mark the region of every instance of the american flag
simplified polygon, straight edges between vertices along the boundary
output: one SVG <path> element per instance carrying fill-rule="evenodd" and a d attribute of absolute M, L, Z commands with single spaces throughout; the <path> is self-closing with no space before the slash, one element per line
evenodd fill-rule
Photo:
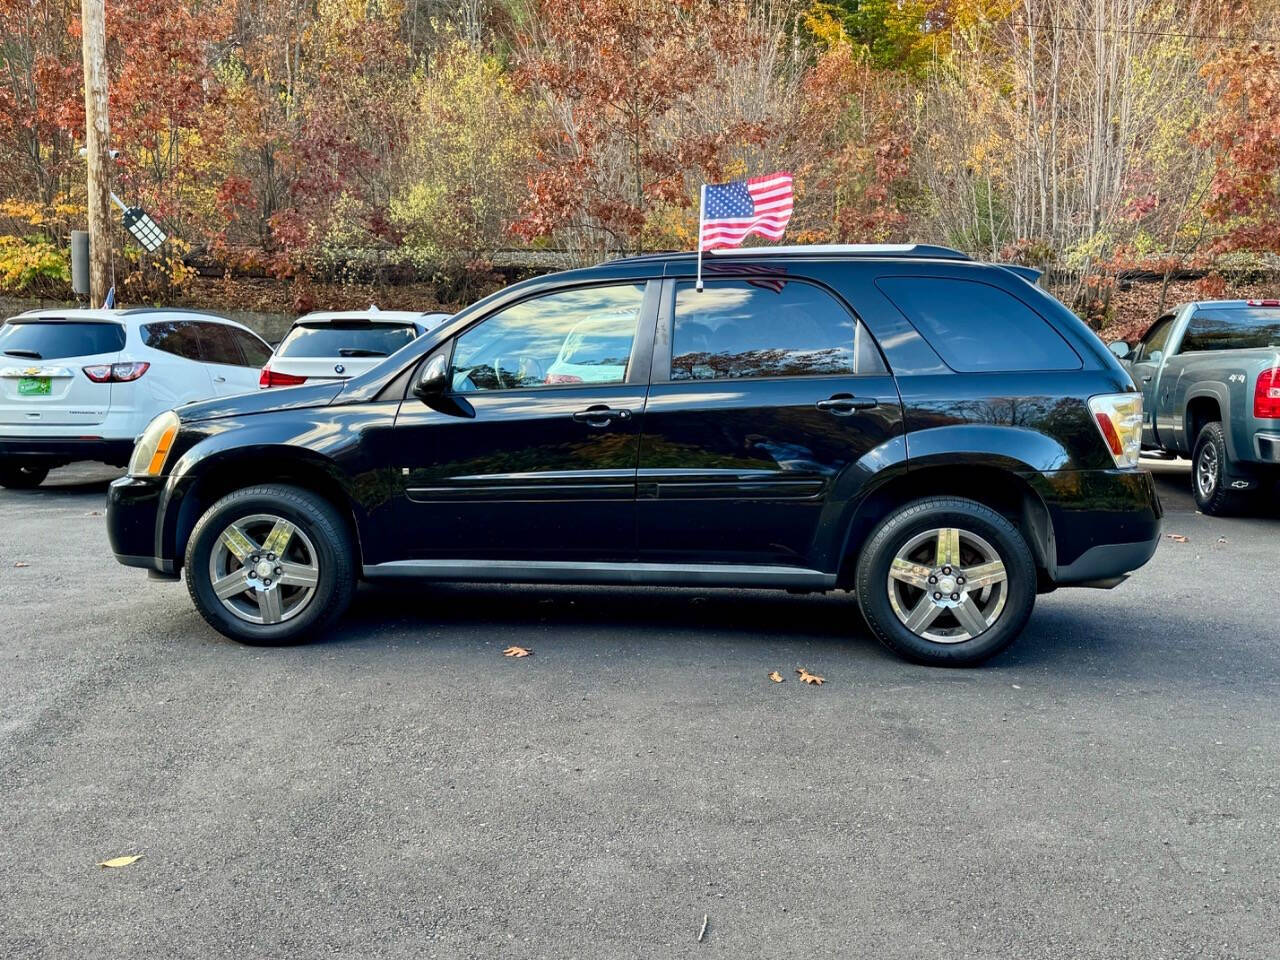
<path fill-rule="evenodd" d="M 748 235 L 757 234 L 776 241 L 781 238 L 793 210 L 793 176 L 784 171 L 725 184 L 710 184 L 705 187 L 704 206 L 701 212 L 700 249 L 704 250 L 741 245 Z"/>

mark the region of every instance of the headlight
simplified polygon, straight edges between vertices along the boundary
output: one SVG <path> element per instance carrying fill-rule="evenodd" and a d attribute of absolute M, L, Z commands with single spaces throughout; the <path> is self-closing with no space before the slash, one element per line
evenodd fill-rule
<path fill-rule="evenodd" d="M 1143 410 L 1142 395 L 1137 392 L 1090 397 L 1089 405 L 1097 426 L 1117 467 L 1123 468 L 1136 466 L 1139 460 L 1143 421 Z"/>
<path fill-rule="evenodd" d="M 145 429 L 135 445 L 128 471 L 130 476 L 159 476 L 163 471 L 174 439 L 180 424 L 178 416 L 172 411 L 166 411 L 152 420 Z"/>

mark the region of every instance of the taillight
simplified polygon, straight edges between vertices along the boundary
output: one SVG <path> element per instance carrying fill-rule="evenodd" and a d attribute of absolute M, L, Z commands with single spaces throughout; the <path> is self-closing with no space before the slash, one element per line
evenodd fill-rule
<path fill-rule="evenodd" d="M 263 388 L 300 385 L 306 382 L 307 377 L 276 372 L 267 366 L 262 369 L 258 385 Z"/>
<path fill-rule="evenodd" d="M 546 385 L 565 384 L 580 384 L 583 382 L 581 377 L 570 374 L 561 374 L 553 373 L 547 375 L 544 382 Z"/>
<path fill-rule="evenodd" d="M 1090 397 L 1089 406 L 1097 426 L 1117 467 L 1132 467 L 1137 465 L 1140 455 L 1142 423 L 1142 396 L 1137 392 Z"/>
<path fill-rule="evenodd" d="M 149 368 L 149 362 L 120 362 L 122 363 L 92 365 L 82 368 L 86 376 L 92 381 L 98 383 L 131 382 L 140 378 Z"/>
<path fill-rule="evenodd" d="M 1253 413 L 1256 418 L 1280 418 L 1280 367 L 1274 367 L 1260 373 L 1256 382 L 1254 396 Z"/>

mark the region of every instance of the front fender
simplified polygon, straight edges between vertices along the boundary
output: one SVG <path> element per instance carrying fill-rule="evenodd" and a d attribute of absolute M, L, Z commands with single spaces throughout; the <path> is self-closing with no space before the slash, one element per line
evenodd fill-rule
<path fill-rule="evenodd" d="M 180 563 L 185 539 L 209 503 L 207 480 L 215 485 L 218 496 L 226 486 L 248 486 L 255 483 L 287 480 L 295 475 L 307 486 L 344 497 L 343 509 L 352 516 L 357 531 L 362 528 L 370 506 L 379 504 L 378 491 L 387 486 L 385 471 L 367 470 L 370 477 L 352 471 L 359 469 L 358 431 L 346 429 L 348 415 L 331 408 L 300 410 L 285 423 L 277 417 L 230 419 L 190 424 L 179 434 L 184 446 L 166 479 L 160 501 L 156 537 L 156 555 Z"/>

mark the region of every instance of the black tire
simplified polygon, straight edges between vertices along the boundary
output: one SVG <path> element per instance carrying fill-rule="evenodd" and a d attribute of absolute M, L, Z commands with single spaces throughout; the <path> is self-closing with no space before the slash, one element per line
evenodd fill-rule
<path fill-rule="evenodd" d="M 909 660 L 926 665 L 962 667 L 976 665 L 1008 647 L 1022 632 L 1032 611 L 1037 593 L 1037 569 L 1029 545 L 1020 531 L 1002 515 L 977 502 L 961 498 L 939 497 L 912 501 L 893 512 L 872 532 L 859 557 L 855 578 L 857 596 L 863 615 L 875 636 L 892 651 Z M 924 588 L 889 582 L 889 571 L 898 553 L 919 538 L 926 538 L 919 549 L 927 552 L 929 531 L 959 530 L 961 567 L 942 566 L 936 559 L 909 560 L 921 575 L 927 571 L 941 589 L 958 571 L 981 562 L 980 550 L 990 550 L 1003 565 L 1006 581 L 972 593 L 958 585 L 952 587 L 958 592 L 933 603 Z M 924 612 L 936 618 L 922 628 L 924 632 L 955 633 L 950 643 L 932 639 L 914 633 L 894 610 L 895 601 L 905 614 L 914 610 L 916 600 L 924 601 Z M 967 606 L 971 602 L 995 618 L 976 635 L 968 634 L 956 614 L 954 597 Z"/>
<path fill-rule="evenodd" d="M 1193 449 L 1191 482 L 1193 495 L 1198 508 L 1202 513 L 1212 516 L 1227 516 L 1242 512 L 1251 500 L 1249 493 L 1230 489 L 1228 475 L 1229 461 L 1224 432 L 1220 422 L 1212 421 L 1201 428 Z"/>
<path fill-rule="evenodd" d="M 0 461 L 0 486 L 11 489 L 33 489 L 39 486 L 46 478 L 50 468 L 46 465 L 36 462 L 17 460 Z"/>
<path fill-rule="evenodd" d="M 314 493 L 295 487 L 271 484 L 240 489 L 221 498 L 201 516 L 187 544 L 184 571 L 189 593 L 197 609 L 210 625 L 226 636 L 244 643 L 269 645 L 301 642 L 318 634 L 347 610 L 356 589 L 356 553 L 349 526 L 334 505 Z M 264 515 L 288 520 L 302 535 L 297 548 L 315 552 L 314 562 L 318 569 L 313 593 L 297 613 L 278 623 L 252 623 L 234 614 L 214 592 L 210 560 L 224 530 L 245 518 Z M 249 590 L 233 599 L 246 607 L 252 607 L 248 598 L 258 595 Z M 241 565 L 246 571 L 252 564 Z"/>

